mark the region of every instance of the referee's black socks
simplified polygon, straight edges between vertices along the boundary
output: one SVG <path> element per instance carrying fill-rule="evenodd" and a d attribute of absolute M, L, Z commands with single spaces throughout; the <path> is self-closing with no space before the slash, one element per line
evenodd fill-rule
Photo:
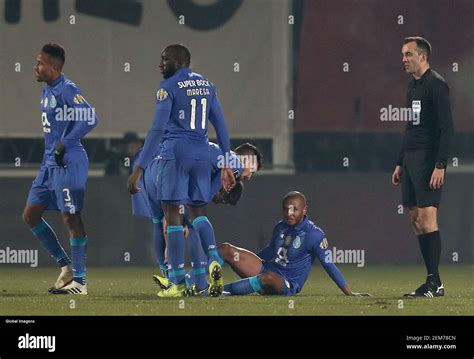
<path fill-rule="evenodd" d="M 440 260 L 441 250 L 441 239 L 439 230 L 429 233 L 422 234 L 417 236 L 419 241 L 420 247 L 424 260 L 427 270 L 428 276 L 432 276 L 432 279 L 435 285 L 441 286 L 441 282 L 438 269 Z"/>

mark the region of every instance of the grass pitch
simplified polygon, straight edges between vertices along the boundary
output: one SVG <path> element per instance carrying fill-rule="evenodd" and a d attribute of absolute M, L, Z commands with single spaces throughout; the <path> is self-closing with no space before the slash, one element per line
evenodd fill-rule
<path fill-rule="evenodd" d="M 46 290 L 55 280 L 59 272 L 58 268 L 0 268 L 0 316 L 59 315 L 253 315 L 393 315 L 397 316 L 422 315 L 474 315 L 474 265 L 453 265 L 441 267 L 441 272 L 446 292 L 445 297 L 431 299 L 425 298 L 402 298 L 401 295 L 418 287 L 425 278 L 425 271 L 423 266 L 372 266 L 364 268 L 345 266 L 340 267 L 353 291 L 372 293 L 372 298 L 345 297 L 320 266 L 314 267 L 302 292 L 294 297 L 268 297 L 253 295 L 241 297 L 160 299 L 156 295 L 159 289 L 152 279 L 152 274 L 158 272 L 156 268 L 144 267 L 88 268 L 88 296 L 49 295 Z M 225 283 L 237 279 L 236 275 L 226 266 L 224 276 Z"/>

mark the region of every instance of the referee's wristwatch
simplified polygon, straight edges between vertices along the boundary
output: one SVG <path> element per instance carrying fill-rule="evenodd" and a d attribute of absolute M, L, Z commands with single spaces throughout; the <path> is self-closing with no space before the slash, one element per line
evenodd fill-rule
<path fill-rule="evenodd" d="M 447 167 L 445 162 L 437 162 L 436 161 L 435 168 L 440 169 L 446 169 L 446 167 Z"/>

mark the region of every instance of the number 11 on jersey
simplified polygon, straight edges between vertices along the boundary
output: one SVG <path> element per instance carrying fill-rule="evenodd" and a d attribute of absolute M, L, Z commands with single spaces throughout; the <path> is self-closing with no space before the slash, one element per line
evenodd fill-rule
<path fill-rule="evenodd" d="M 191 113 L 190 128 L 195 130 L 196 126 L 196 103 L 197 103 L 196 99 L 191 99 Z M 202 118 L 201 119 L 201 128 L 205 130 L 206 122 L 206 115 L 207 99 L 202 97 L 201 101 L 201 105 L 202 109 L 201 114 Z"/>

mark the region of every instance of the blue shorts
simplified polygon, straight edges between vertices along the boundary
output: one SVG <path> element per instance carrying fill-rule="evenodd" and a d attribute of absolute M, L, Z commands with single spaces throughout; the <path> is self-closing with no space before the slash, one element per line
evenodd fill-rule
<path fill-rule="evenodd" d="M 208 202 L 210 190 L 210 181 L 211 165 L 209 161 L 185 158 L 177 160 L 176 159 L 168 160 L 160 160 L 156 169 L 150 175 L 158 180 L 156 189 L 157 198 L 162 201 L 168 201 L 175 204 L 204 205 Z"/>
<path fill-rule="evenodd" d="M 132 195 L 132 214 L 139 216 L 143 216 L 150 219 L 155 218 L 161 220 L 164 216 L 160 201 L 157 196 L 157 188 L 156 175 L 160 160 L 154 159 L 147 167 L 144 171 L 140 180 L 137 185 L 142 191 Z"/>
<path fill-rule="evenodd" d="M 136 185 L 142 190 L 139 192 L 131 195 L 132 205 L 132 214 L 136 216 L 142 216 L 151 219 L 152 217 L 152 213 L 148 201 L 148 195 L 144 186 L 143 176 L 142 176 Z M 146 172 L 142 173 L 144 175 Z"/>
<path fill-rule="evenodd" d="M 72 213 L 81 212 L 84 204 L 84 200 L 88 171 L 88 161 L 78 161 L 77 163 L 69 164 L 66 168 L 41 166 L 39 171 L 33 183 L 28 196 L 27 205 L 45 205 L 47 210 L 57 210 L 66 213 Z"/>
<path fill-rule="evenodd" d="M 264 263 L 263 262 L 262 267 L 260 274 L 261 273 L 262 273 L 270 271 L 277 274 L 284 279 L 285 283 L 283 287 L 277 295 L 293 296 L 299 293 L 300 292 L 300 288 L 298 283 L 294 281 L 289 280 L 288 278 L 279 271 L 275 269 Z"/>

